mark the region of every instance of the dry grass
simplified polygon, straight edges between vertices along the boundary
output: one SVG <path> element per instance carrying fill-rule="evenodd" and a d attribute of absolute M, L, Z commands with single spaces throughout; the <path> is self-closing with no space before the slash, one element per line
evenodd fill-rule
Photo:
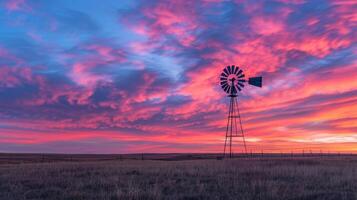
<path fill-rule="evenodd" d="M 43 163 L 9 164 L 0 165 L 0 199 L 8 200 L 25 199 L 133 199 L 263 199 L 285 200 L 290 199 L 357 199 L 357 159 L 353 157 L 342 157 L 338 158 L 301 158 L 287 159 L 281 158 L 217 160 L 162 161 L 137 160 L 84 162 L 65 162 Z"/>

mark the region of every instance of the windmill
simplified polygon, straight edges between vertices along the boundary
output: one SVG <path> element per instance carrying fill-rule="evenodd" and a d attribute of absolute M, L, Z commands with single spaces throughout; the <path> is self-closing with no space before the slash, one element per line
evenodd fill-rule
<path fill-rule="evenodd" d="M 242 138 L 245 151 L 247 154 L 247 150 L 244 135 L 240 113 L 237 98 L 239 93 L 244 87 L 244 83 L 247 82 L 251 85 L 258 87 L 262 87 L 262 77 L 252 77 L 246 80 L 242 69 L 237 66 L 231 65 L 233 66 L 228 66 L 224 68 L 220 76 L 220 84 L 223 90 L 227 93 L 230 100 L 228 119 L 226 130 L 225 142 L 224 149 L 224 157 L 226 157 L 227 148 L 229 148 L 229 156 L 231 159 L 233 155 L 232 148 L 233 137 L 238 137 Z M 239 120 L 239 126 L 237 123 L 237 117 Z"/>

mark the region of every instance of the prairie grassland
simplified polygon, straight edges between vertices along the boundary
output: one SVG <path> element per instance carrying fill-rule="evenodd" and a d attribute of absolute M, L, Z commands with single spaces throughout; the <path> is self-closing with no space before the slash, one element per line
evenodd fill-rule
<path fill-rule="evenodd" d="M 357 158 L 351 157 L 297 158 L 241 158 L 229 160 L 191 160 L 181 161 L 121 160 L 109 161 L 33 163 L 17 164 L 0 164 L 0 200 L 31 199 L 81 199 L 85 200 L 92 199 L 206 199 L 270 199 L 274 200 L 303 199 L 323 199 L 350 200 L 357 199 Z"/>

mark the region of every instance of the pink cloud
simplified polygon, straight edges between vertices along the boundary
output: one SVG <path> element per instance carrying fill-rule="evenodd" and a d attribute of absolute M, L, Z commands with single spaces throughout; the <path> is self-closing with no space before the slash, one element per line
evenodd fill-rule
<path fill-rule="evenodd" d="M 128 25 L 133 31 L 141 35 L 148 36 L 151 40 L 160 41 L 164 41 L 166 36 L 164 35 L 169 35 L 173 36 L 178 40 L 180 44 L 184 46 L 188 46 L 192 44 L 196 39 L 194 33 L 197 29 L 202 28 L 205 24 L 200 23 L 197 18 L 197 14 L 194 9 L 187 9 L 193 6 L 188 2 L 158 2 L 154 7 L 144 8 L 142 12 L 146 18 L 134 24 L 136 25 L 128 24 Z"/>
<path fill-rule="evenodd" d="M 337 39 L 332 38 L 332 39 L 327 36 L 318 36 L 320 37 L 312 36 L 307 36 L 297 40 L 290 40 L 287 38 L 281 41 L 285 41 L 283 42 L 277 42 L 276 44 L 276 48 L 278 49 L 289 50 L 299 50 L 310 54 L 314 56 L 322 58 L 331 53 L 333 50 L 342 48 L 346 47 L 350 45 L 352 41 L 348 38 L 335 38 Z"/>
<path fill-rule="evenodd" d="M 0 86 L 5 87 L 15 87 L 24 83 L 24 82 L 28 82 L 32 81 L 32 72 L 30 68 L 28 68 L 22 67 L 24 68 L 16 67 L 0 67 Z"/>
<path fill-rule="evenodd" d="M 71 71 L 69 75 L 73 81 L 74 81 L 80 85 L 85 86 L 92 86 L 96 84 L 101 81 L 109 81 L 111 80 L 109 76 L 104 75 L 100 75 L 90 72 L 89 69 L 97 65 L 97 63 L 93 62 L 79 62 L 74 64 Z"/>
<path fill-rule="evenodd" d="M 91 50 L 95 51 L 101 58 L 107 61 L 114 62 L 122 62 L 126 61 L 125 54 L 123 50 L 119 49 L 115 49 L 109 46 L 102 45 L 98 44 L 90 44 L 92 45 L 85 46 L 84 49 Z"/>
<path fill-rule="evenodd" d="M 32 10 L 30 6 L 27 4 L 25 0 L 8 0 L 5 4 L 6 9 L 10 11 L 30 11 Z"/>
<path fill-rule="evenodd" d="M 253 30 L 257 33 L 263 35 L 269 35 L 279 33 L 284 30 L 284 23 L 278 19 L 276 18 L 272 18 L 265 16 L 261 16 L 259 17 L 254 17 L 252 20 L 250 25 Z"/>
<path fill-rule="evenodd" d="M 107 65 L 111 63 L 122 63 L 126 61 L 126 56 L 123 50 L 119 49 L 113 48 L 109 46 L 97 44 L 91 44 L 81 47 L 86 50 L 94 51 L 96 53 L 89 56 L 85 56 L 81 61 L 74 63 L 69 74 L 69 76 L 72 80 L 80 85 L 85 86 L 93 86 L 100 82 L 112 82 L 110 75 L 100 74 L 93 71 Z"/>

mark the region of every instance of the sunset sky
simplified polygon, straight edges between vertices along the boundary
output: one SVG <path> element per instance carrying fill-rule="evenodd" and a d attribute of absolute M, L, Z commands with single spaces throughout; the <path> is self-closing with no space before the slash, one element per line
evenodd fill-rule
<path fill-rule="evenodd" d="M 329 1 L 325 0 L 229 1 L 217 0 L 183 1 L 124 1 L 62 0 L 58 1 L 36 0 L 0 0 L 0 152 L 94 153 L 205 152 L 222 152 L 229 99 L 219 86 L 219 75 L 225 66 L 233 64 L 242 67 L 246 76 L 263 76 L 263 89 L 247 85 L 238 96 L 248 149 L 257 152 L 300 152 L 304 150 L 340 152 L 357 152 L 357 2 L 352 0 Z M 234 152 L 241 152 L 242 148 L 238 145 Z"/>

